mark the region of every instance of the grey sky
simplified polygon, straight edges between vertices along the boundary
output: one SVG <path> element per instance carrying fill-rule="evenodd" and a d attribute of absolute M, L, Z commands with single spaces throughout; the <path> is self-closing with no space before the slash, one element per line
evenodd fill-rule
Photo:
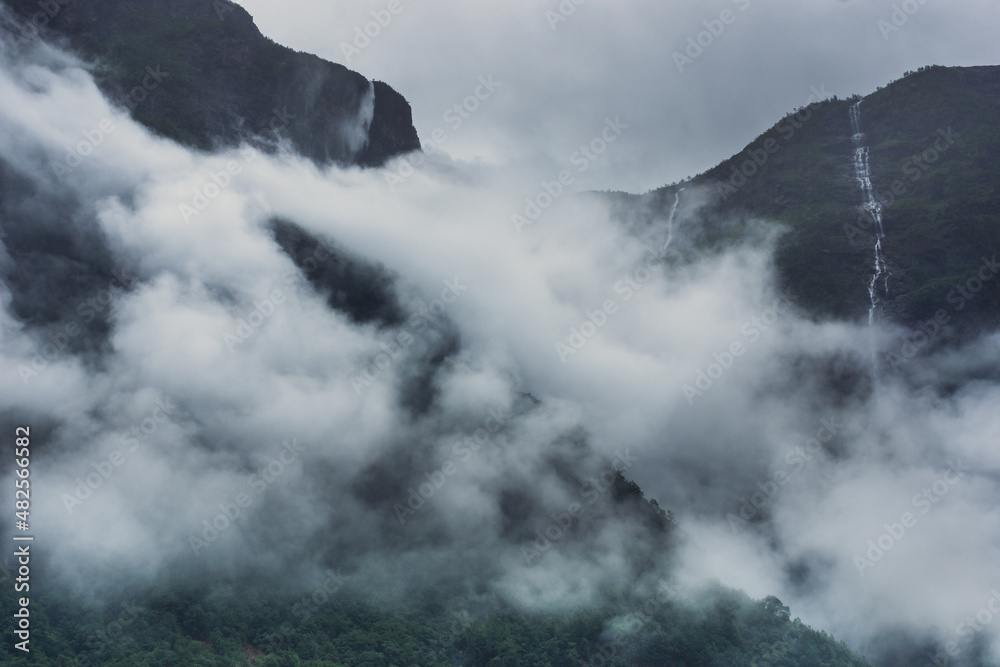
<path fill-rule="evenodd" d="M 928 64 L 975 65 L 1000 63 L 1000 46 L 995 39 L 1000 7 L 991 1 L 911 0 L 915 11 L 898 30 L 883 34 L 878 21 L 891 22 L 893 10 L 907 3 L 884 0 L 848 1 L 824 0 L 673 0 L 669 2 L 584 0 L 565 20 L 555 23 L 547 12 L 560 12 L 558 1 L 462 2 L 446 0 L 424 3 L 399 0 L 399 11 L 366 47 L 348 57 L 343 50 L 390 0 L 286 0 L 241 0 L 263 32 L 280 43 L 347 65 L 372 78 L 383 79 L 401 91 L 413 105 L 415 124 L 425 143 L 438 126 L 448 133 L 447 151 L 457 158 L 512 162 L 549 158 L 554 169 L 600 132 L 605 117 L 619 116 L 630 128 L 579 182 L 586 187 L 641 191 L 696 174 L 729 157 L 795 107 L 807 104 L 813 86 L 836 95 L 865 94 L 910 70 Z M 456 130 L 442 117 L 449 108 L 474 92 L 478 77 L 492 75 L 504 85 Z M 699 57 L 679 71 L 674 56 L 724 11 L 731 10 L 730 22 Z"/>

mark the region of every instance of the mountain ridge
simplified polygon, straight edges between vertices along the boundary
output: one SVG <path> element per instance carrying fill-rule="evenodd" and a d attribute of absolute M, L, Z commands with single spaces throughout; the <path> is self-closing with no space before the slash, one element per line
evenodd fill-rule
<path fill-rule="evenodd" d="M 953 291 L 972 281 L 1000 246 L 1000 188 L 990 178 L 1000 167 L 1000 66 L 954 67 L 929 66 L 910 73 L 866 96 L 821 100 L 791 112 L 732 157 L 694 177 L 638 195 L 607 193 L 619 217 L 644 226 L 666 218 L 679 189 L 701 186 L 708 200 L 699 210 L 685 210 L 697 248 L 722 248 L 744 240 L 753 220 L 768 219 L 786 226 L 775 253 L 780 282 L 809 311 L 821 318 L 859 319 L 866 317 L 874 232 L 862 208 L 861 191 L 852 168 L 853 151 L 849 106 L 861 100 L 862 128 L 868 139 L 874 186 L 885 212 L 885 252 L 892 275 L 883 314 L 888 321 L 911 329 L 930 319 L 956 299 Z M 992 281 L 954 312 L 948 329 L 962 340 L 1000 321 L 1000 281 Z"/>
<path fill-rule="evenodd" d="M 161 135 L 202 151 L 230 147 L 249 140 L 267 149 L 286 138 L 299 153 L 321 164 L 333 163 L 378 166 L 394 156 L 421 149 L 409 105 L 401 95 L 384 82 L 373 82 L 341 65 L 282 46 L 263 36 L 244 7 L 224 0 L 148 0 L 138 5 L 120 0 L 52 0 L 42 3 L 29 0 L 3 0 L 23 20 L 22 33 L 29 38 L 35 35 L 58 36 L 73 50 L 96 62 L 92 72 L 105 94 L 129 108 L 134 119 Z"/>

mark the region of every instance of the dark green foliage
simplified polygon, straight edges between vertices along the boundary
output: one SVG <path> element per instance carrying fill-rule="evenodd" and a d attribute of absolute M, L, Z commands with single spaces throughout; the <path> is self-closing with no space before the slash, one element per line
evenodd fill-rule
<path fill-rule="evenodd" d="M 94 665 L 109 667 L 164 667 L 174 665 L 214 667 L 237 667 L 253 663 L 257 667 L 443 667 L 455 665 L 474 667 L 576 667 L 582 664 L 651 667 L 670 665 L 734 667 L 750 665 L 840 667 L 862 667 L 869 665 L 832 639 L 788 618 L 787 609 L 775 597 L 756 603 L 743 594 L 721 589 L 707 593 L 703 602 L 694 607 L 666 597 L 658 600 L 624 599 L 595 610 L 565 615 L 495 612 L 478 616 L 441 610 L 383 610 L 358 602 L 341 592 L 303 613 L 291 597 L 263 592 L 251 585 L 234 593 L 207 595 L 188 592 L 147 591 L 140 600 L 97 605 L 55 593 L 32 592 L 32 652 L 28 656 L 13 649 L 9 640 L 0 645 L 0 663 L 8 667 Z M 3 634 L 12 638 L 13 592 L 5 585 L 2 592 Z"/>
<path fill-rule="evenodd" d="M 996 323 L 1000 307 L 1000 276 L 994 278 L 958 312 L 947 298 L 956 285 L 968 282 L 983 266 L 983 260 L 1000 254 L 1000 115 L 1000 67 L 951 68 L 935 67 L 916 72 L 870 96 L 864 103 L 876 187 L 887 197 L 895 184 L 902 191 L 885 209 L 886 250 L 894 276 L 897 312 L 907 321 L 930 319 L 938 309 L 947 310 L 960 330 Z"/>
<path fill-rule="evenodd" d="M 904 325 L 913 326 L 945 308 L 956 330 L 973 333 L 995 322 L 1000 311 L 1000 276 L 994 279 L 959 311 L 947 298 L 957 284 L 967 282 L 1000 247 L 1000 67 L 951 68 L 931 67 L 907 75 L 863 100 L 862 117 L 877 193 L 885 204 L 885 254 L 892 274 L 886 315 Z M 849 108 L 858 98 L 826 101 L 791 114 L 733 158 L 687 182 L 663 188 L 639 197 L 609 195 L 620 217 L 661 225 L 680 187 L 700 186 L 710 193 L 708 205 L 688 213 L 686 232 L 693 236 L 699 254 L 742 243 L 759 233 L 758 219 L 779 223 L 784 231 L 777 245 L 776 263 L 781 283 L 806 310 L 820 317 L 865 318 L 869 304 L 867 286 L 872 274 L 874 236 L 871 222 L 860 212 L 861 194 L 853 169 L 854 148 Z M 930 161 L 917 162 L 950 129 L 957 140 Z"/>

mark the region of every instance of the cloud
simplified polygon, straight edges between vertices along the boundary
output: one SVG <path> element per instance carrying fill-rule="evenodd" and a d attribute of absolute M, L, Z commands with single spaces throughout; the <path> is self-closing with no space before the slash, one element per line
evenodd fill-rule
<path fill-rule="evenodd" d="M 685 191 L 667 254 L 665 222 L 631 231 L 594 197 L 538 196 L 565 171 L 590 178 L 592 165 L 520 155 L 509 164 L 431 158 L 394 188 L 383 171 L 318 167 L 291 154 L 267 155 L 248 148 L 211 155 L 193 153 L 150 135 L 104 101 L 80 64 L 44 47 L 3 54 L 0 112 L 5 307 L 0 315 L 0 417 L 5 424 L 30 420 L 45 448 L 32 461 L 39 526 L 55 564 L 82 582 L 112 561 L 131 576 L 271 570 L 306 576 L 315 567 L 338 567 L 389 596 L 420 590 L 477 591 L 530 608 L 567 609 L 599 599 L 600 591 L 668 574 L 694 587 L 716 578 L 759 595 L 778 594 L 804 620 L 874 651 L 898 628 L 944 641 L 963 640 L 957 626 L 980 609 L 996 586 L 997 526 L 996 381 L 967 379 L 995 377 L 995 336 L 926 360 L 925 376 L 963 380 L 954 392 L 871 376 L 869 330 L 852 323 L 810 320 L 776 291 L 771 252 L 780 229 L 760 220 L 742 243 L 709 253 L 698 249 L 697 211 L 707 194 Z M 672 569 L 668 545 L 635 514 L 610 501 L 613 464 L 679 517 L 678 569 Z M 67 175 L 51 169 L 106 119 L 114 126 Z M 404 312 L 402 318 L 360 318 L 357 304 L 389 298 Z M 36 302 L 29 284 L 14 277 L 30 270 L 50 295 L 43 313 L 13 307 Z M 275 218 L 299 231 L 300 253 L 279 244 Z M 578 126 L 586 142 L 602 136 L 604 107 Z M 351 303 L 352 278 L 360 274 L 381 286 Z M 529 226 L 511 223 L 528 198 L 542 209 Z M 580 26 L 608 13 L 609 7 L 597 3 L 578 7 Z M 36 225 L 61 242 L 32 246 Z M 496 18 L 536 16 L 517 3 Z M 650 131 L 631 120 L 635 141 Z M 995 642 L 1000 623 L 981 630 Z M 392 27 L 418 12 L 409 6 Z"/>
<path fill-rule="evenodd" d="M 721 0 L 710 5 L 692 0 L 664 3 L 589 0 L 552 26 L 550 11 L 561 15 L 559 0 L 506 2 L 499 6 L 449 1 L 422 4 L 399 0 L 400 11 L 384 27 L 368 25 L 390 4 L 379 0 L 334 3 L 297 0 L 278 6 L 263 0 L 242 0 L 264 33 L 278 41 L 344 64 L 372 78 L 390 82 L 413 104 L 416 128 L 425 143 L 451 107 L 473 93 L 478 77 L 493 74 L 505 87 L 450 136 L 446 151 L 463 160 L 481 159 L 489 163 L 545 160 L 553 167 L 563 164 L 608 116 L 621 116 L 633 129 L 586 177 L 583 187 L 641 192 L 697 174 L 732 156 L 794 108 L 806 105 L 812 87 L 823 87 L 841 97 L 866 93 L 924 65 L 985 65 L 1000 62 L 990 29 L 998 15 L 996 5 L 983 1 L 965 3 L 960 11 L 946 3 L 928 2 L 889 39 L 884 39 L 878 21 L 892 21 L 894 0 L 843 3 L 830 0 L 796 4 L 777 0 Z M 736 17 L 690 66 L 679 72 L 674 57 L 729 8 Z M 351 46 L 366 29 L 375 35 L 358 54 L 345 54 L 344 45 Z"/>

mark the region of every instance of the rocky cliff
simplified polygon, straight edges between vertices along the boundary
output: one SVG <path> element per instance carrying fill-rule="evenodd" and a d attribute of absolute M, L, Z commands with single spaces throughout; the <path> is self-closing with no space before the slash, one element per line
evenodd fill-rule
<path fill-rule="evenodd" d="M 342 66 L 281 46 L 262 35 L 245 9 L 225 0 L 144 0 L 140 3 L 118 0 L 4 0 L 21 19 L 25 35 L 39 34 L 62 41 L 91 63 L 94 75 L 106 93 L 130 109 L 134 118 L 157 133 L 187 145 L 209 150 L 249 140 L 271 148 L 286 140 L 300 153 L 320 163 L 380 165 L 393 156 L 420 149 L 407 100 L 385 83 L 368 81 L 365 77 Z"/>

